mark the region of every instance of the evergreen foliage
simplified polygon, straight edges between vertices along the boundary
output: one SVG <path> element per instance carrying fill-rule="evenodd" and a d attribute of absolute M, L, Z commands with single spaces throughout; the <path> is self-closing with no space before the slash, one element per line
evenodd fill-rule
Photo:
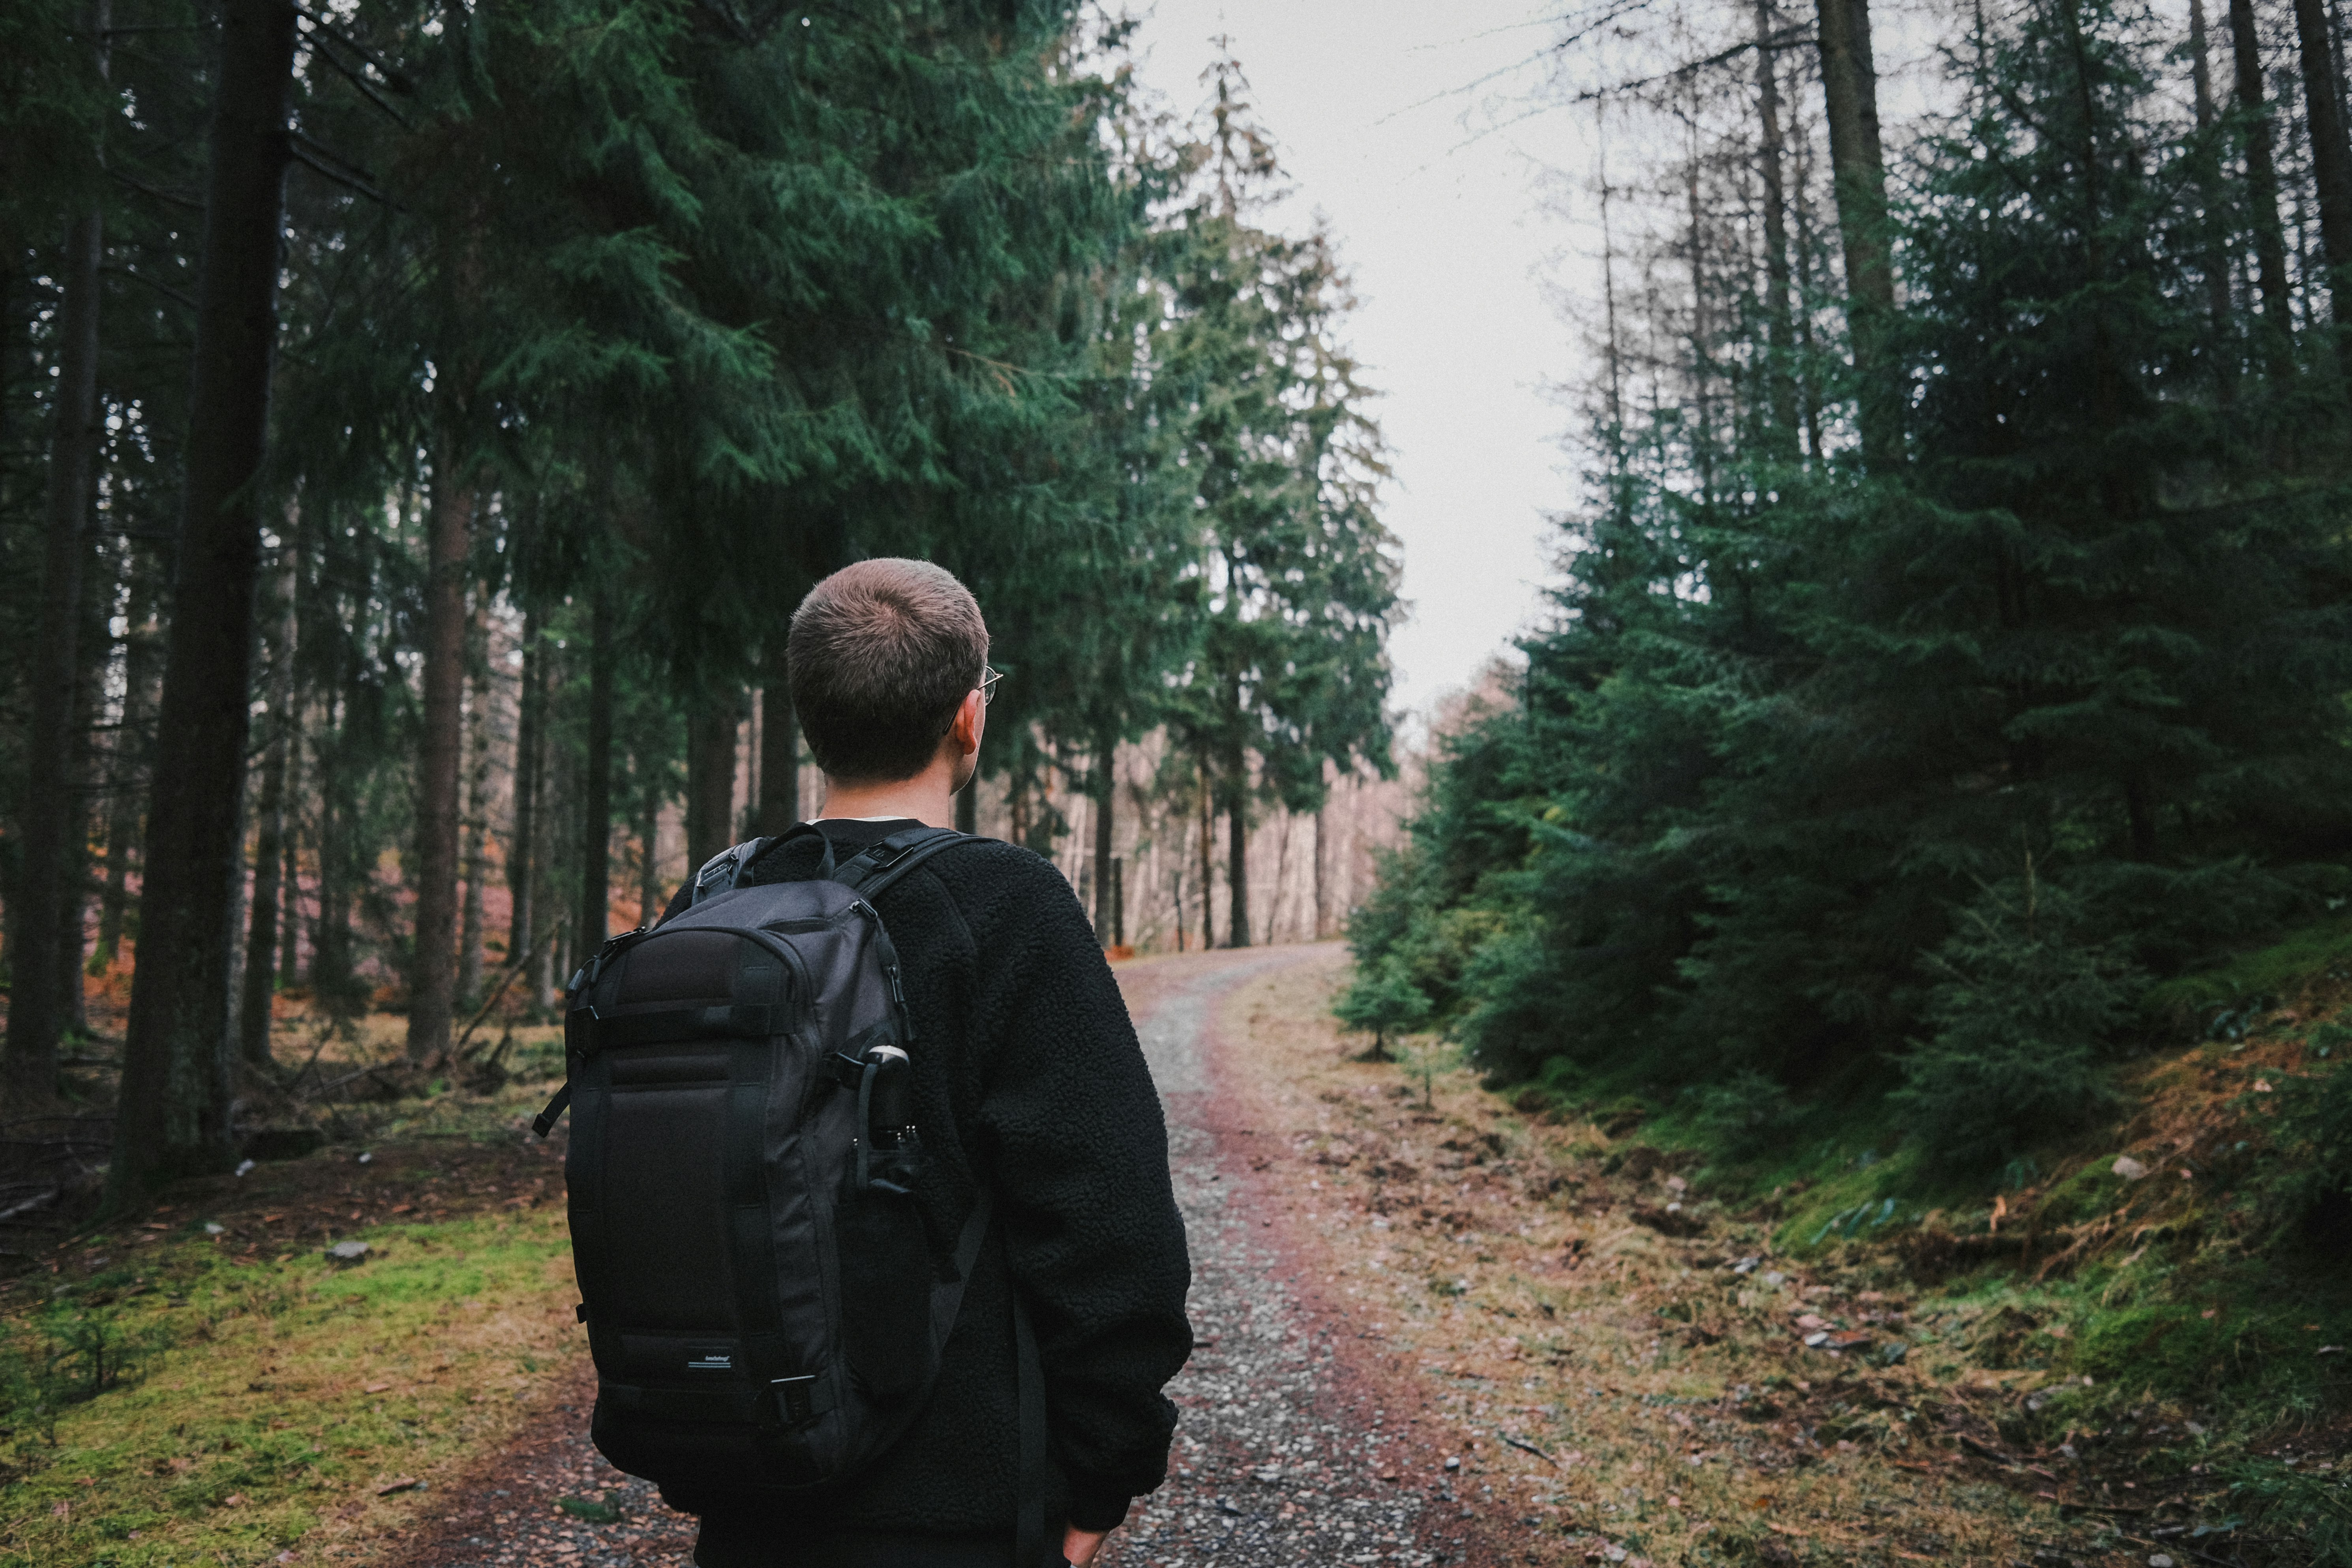
<path fill-rule="evenodd" d="M 1507 693 L 1447 738 L 1410 849 L 1351 931 L 1363 963 L 1428 949 L 1445 1019 L 1496 1078 L 1528 1079 L 1554 1059 L 1667 1084 L 1722 1085 L 1749 1074 L 1814 1094 L 1901 1087 L 1907 1116 L 1943 1159 L 1979 1165 L 2096 1110 L 2101 1058 L 2124 1032 L 2145 981 L 2311 911 L 2343 887 L 2352 667 L 2338 416 L 2316 375 L 2247 375 L 2242 324 L 2214 321 L 2204 268 L 2252 245 L 2244 209 L 2208 210 L 2197 173 L 2223 161 L 2233 123 L 2197 127 L 2158 81 L 2178 59 L 2151 16 L 2093 0 L 2051 0 L 1965 27 L 1948 59 L 1958 101 L 1911 145 L 1893 219 L 1904 304 L 1885 332 L 1907 391 L 1902 462 L 1863 468 L 1851 444 L 1801 460 L 1772 431 L 1766 312 L 1727 307 L 1760 285 L 1731 260 L 1672 316 L 1612 334 L 1595 401 L 1591 501 L 1565 521 L 1561 586 Z M 1640 402 L 1626 390 L 1640 350 L 1687 333 Z M 1807 385 L 1837 385 L 1841 366 L 1800 365 Z M 1852 444 L 1850 401 L 1829 426 Z"/>
<path fill-rule="evenodd" d="M 864 555 L 918 554 L 958 571 L 986 605 L 1006 668 L 986 762 L 1013 789 L 1024 837 L 1048 850 L 1067 824 L 1041 799 L 1055 769 L 1097 793 L 1097 855 L 1107 854 L 1114 750 L 1243 687 L 1256 722 L 1220 731 L 1238 853 L 1250 793 L 1311 805 L 1328 762 L 1385 765 L 1384 651 L 1396 564 L 1375 510 L 1380 445 L 1338 335 L 1349 302 L 1331 241 L 1253 227 L 1203 196 L 1210 139 L 1139 99 L 1122 56 L 1132 24 L 1068 1 L 912 0 L 880 13 L 636 0 L 538 0 L 299 13 L 267 448 L 205 624 L 234 628 L 248 582 L 264 614 L 247 687 L 226 658 L 181 669 L 170 577 L 185 472 L 209 124 L 230 26 L 173 0 L 37 0 L 6 16 L 0 164 L 0 711 L 29 710 L 32 628 L 79 614 L 65 942 L 55 991 L 80 999 L 81 910 L 100 902 L 95 974 L 137 950 L 142 882 L 211 889 L 144 831 L 151 803 L 169 798 L 202 846 L 244 839 L 250 874 L 230 894 L 277 900 L 265 919 L 224 910 L 173 998 L 152 986 L 124 1126 L 163 1127 L 119 1163 L 118 1194 L 229 1158 L 233 1066 L 203 1058 L 225 957 L 263 977 L 240 992 L 249 1068 L 265 1072 L 270 984 L 307 989 L 331 1022 L 390 1000 L 410 1008 L 410 1052 L 428 1066 L 491 951 L 531 972 L 510 994 L 540 1008 L 612 908 L 667 897 L 651 843 L 681 793 L 698 831 L 734 836 L 730 735 L 756 680 L 777 723 L 785 617 L 815 577 Z M 79 591 L 48 591 L 40 564 L 69 228 L 101 217 L 100 447 Z M 254 716 L 252 785 L 161 795 L 152 741 L 162 709 Z M 1204 412 L 1261 397 L 1244 437 L 1265 509 L 1207 514 L 1197 464 Z M 0 727 L 0 857 L 14 955 L 37 909 L 19 891 L 28 758 L 18 725 Z M 1255 315 L 1211 353 L 1213 300 L 1187 292 L 1220 255 Z M 55 1040 L 11 1040 L 5 1075 L 21 1099 L 55 1079 Z M 260 382 L 219 413 L 260 427 Z M 493 879 L 513 900 L 504 922 L 482 908 Z"/>

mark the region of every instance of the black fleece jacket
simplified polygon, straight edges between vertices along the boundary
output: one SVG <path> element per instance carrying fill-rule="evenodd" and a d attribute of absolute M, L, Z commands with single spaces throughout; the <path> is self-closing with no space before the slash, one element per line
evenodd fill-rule
<path fill-rule="evenodd" d="M 1048 1411 L 1047 1517 L 1099 1531 L 1119 1523 L 1132 1498 L 1161 1483 L 1176 1412 L 1160 1391 L 1190 1355 L 1188 1245 L 1172 1194 L 1162 1111 L 1120 994 L 1069 883 L 1038 855 L 984 838 L 948 847 L 883 891 L 875 904 L 901 959 L 914 1040 L 910 1047 L 919 1128 L 934 1163 L 917 1192 L 933 1237 L 951 1237 L 981 1180 L 994 1185 L 997 1220 L 967 1287 L 930 1402 L 905 1436 L 847 1490 L 778 1519 L 774 1504 L 670 1490 L 672 1503 L 712 1521 L 756 1510 L 797 1539 L 842 1529 L 966 1535 L 1012 1531 L 1019 1489 L 1017 1387 L 1012 1300 L 1017 1284 L 1038 1340 Z M 805 837 L 761 857 L 744 879 L 751 885 L 814 878 L 820 857 Z M 833 820 L 820 824 L 840 859 L 914 823 Z M 669 905 L 665 920 L 688 906 L 690 885 Z"/>

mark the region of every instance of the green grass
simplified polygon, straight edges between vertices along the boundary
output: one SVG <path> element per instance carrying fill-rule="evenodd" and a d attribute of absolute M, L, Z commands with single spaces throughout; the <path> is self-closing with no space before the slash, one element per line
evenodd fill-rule
<path fill-rule="evenodd" d="M 2252 1015 L 2292 997 L 2318 978 L 2352 979 L 2352 915 L 2344 915 L 2298 930 L 2278 942 L 2243 952 L 2212 968 L 2155 985 L 2145 999 L 2144 1011 L 2168 1027 L 2215 1030 L 2232 1039 L 2242 1034 Z"/>
<path fill-rule="evenodd" d="M 5 1319 L 15 1395 L 0 1446 L 9 1469 L 0 1491 L 0 1564 L 121 1568 L 190 1563 L 262 1563 L 297 1543 L 382 1524 L 413 1505 L 414 1490 L 379 1498 L 378 1489 L 398 1479 L 433 1479 L 512 1430 L 519 1404 L 576 1349 L 568 1240 L 560 1206 L 354 1231 L 377 1251 L 356 1268 L 331 1268 L 312 1247 L 289 1261 L 233 1262 L 202 1231 L 203 1217 L 125 1256 L 127 1236 L 96 1242 L 121 1260 L 66 1265 L 16 1292 Z M 36 1372 L 68 1320 L 101 1323 L 134 1352 L 119 1384 L 70 1404 L 46 1397 Z"/>

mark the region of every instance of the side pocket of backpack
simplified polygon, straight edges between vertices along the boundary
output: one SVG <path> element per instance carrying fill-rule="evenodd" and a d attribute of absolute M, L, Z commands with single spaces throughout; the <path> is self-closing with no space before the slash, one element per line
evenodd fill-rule
<path fill-rule="evenodd" d="M 884 1192 L 845 1192 L 836 1216 L 842 1316 L 842 1349 L 851 1373 L 868 1397 L 886 1405 L 926 1387 L 933 1373 L 930 1318 L 932 1265 L 920 1216 L 911 1197 Z"/>

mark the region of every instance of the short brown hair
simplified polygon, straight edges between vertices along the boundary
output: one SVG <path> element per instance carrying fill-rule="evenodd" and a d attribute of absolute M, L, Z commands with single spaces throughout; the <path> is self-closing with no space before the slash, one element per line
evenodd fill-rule
<path fill-rule="evenodd" d="M 828 576 L 813 588 L 793 615 L 788 641 L 789 685 L 793 706 L 817 764 L 830 776 L 850 782 L 909 779 L 929 765 L 963 699 L 981 680 L 989 646 L 986 626 L 972 595 L 953 574 L 932 563 L 912 559 L 879 558 L 856 563 Z"/>

